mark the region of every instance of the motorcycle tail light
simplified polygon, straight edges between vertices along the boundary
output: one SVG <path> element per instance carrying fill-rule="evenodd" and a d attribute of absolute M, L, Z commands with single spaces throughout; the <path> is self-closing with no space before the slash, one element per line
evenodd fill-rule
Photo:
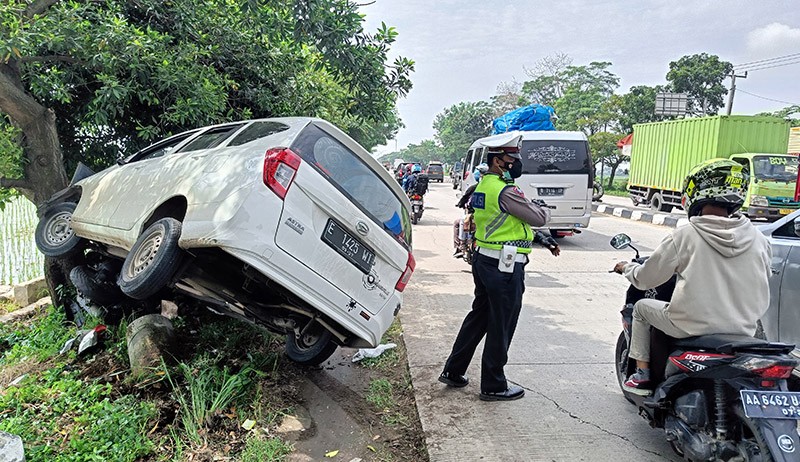
<path fill-rule="evenodd" d="M 416 264 L 415 260 L 412 254 L 409 251 L 407 263 L 405 270 L 401 275 L 401 276 L 396 284 L 395 289 L 399 292 L 403 292 L 407 285 L 414 271 Z"/>
<path fill-rule="evenodd" d="M 289 148 L 274 148 L 267 151 L 265 157 L 263 173 L 263 181 L 272 191 L 282 199 L 284 199 L 293 181 L 301 163 L 301 158 Z"/>
<path fill-rule="evenodd" d="M 790 377 L 794 368 L 797 366 L 797 362 L 792 360 L 778 360 L 771 358 L 750 357 L 732 364 L 736 367 L 750 371 L 753 374 L 766 379 L 786 379 Z"/>

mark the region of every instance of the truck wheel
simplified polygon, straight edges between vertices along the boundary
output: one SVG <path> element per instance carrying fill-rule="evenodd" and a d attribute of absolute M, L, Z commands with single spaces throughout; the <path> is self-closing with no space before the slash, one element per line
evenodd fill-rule
<path fill-rule="evenodd" d="M 288 357 L 293 361 L 299 364 L 306 365 L 318 365 L 326 360 L 335 352 L 337 345 L 332 340 L 332 333 L 315 321 L 313 326 L 298 338 L 293 332 L 287 334 L 286 339 L 285 351 Z"/>
<path fill-rule="evenodd" d="M 61 202 L 47 209 L 39 222 L 35 230 L 35 242 L 37 247 L 45 256 L 52 257 L 60 257 L 65 256 L 77 250 L 82 239 L 76 235 L 71 227 L 71 218 L 77 204 L 71 202 Z"/>
<path fill-rule="evenodd" d="M 651 199 L 651 209 L 654 211 L 664 212 L 668 213 L 672 211 L 673 205 L 665 204 L 662 195 L 659 193 L 655 193 Z"/>
<path fill-rule="evenodd" d="M 157 221 L 147 228 L 139 237 L 125 259 L 117 282 L 123 293 L 134 299 L 143 300 L 155 294 L 169 284 L 179 266 L 183 256 L 183 251 L 178 247 L 178 242 L 181 232 L 181 222 L 173 218 L 167 217 Z"/>

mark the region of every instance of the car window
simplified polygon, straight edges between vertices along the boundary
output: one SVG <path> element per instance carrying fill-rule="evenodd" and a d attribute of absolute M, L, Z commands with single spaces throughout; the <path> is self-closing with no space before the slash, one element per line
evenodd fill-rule
<path fill-rule="evenodd" d="M 305 128 L 290 148 L 300 155 L 302 159 L 311 165 L 373 220 L 384 228 L 388 232 L 403 242 L 411 245 L 411 226 L 408 211 L 400 200 L 383 180 L 353 152 L 333 137 L 313 124 Z"/>
<path fill-rule="evenodd" d="M 195 134 L 198 130 L 191 131 L 179 134 L 150 146 L 132 155 L 125 163 L 133 162 L 161 157 L 173 151 L 176 146 L 191 136 Z"/>
<path fill-rule="evenodd" d="M 534 174 L 589 174 L 591 170 L 591 161 L 588 148 L 588 143 L 584 141 L 560 140 L 524 140 L 520 150 L 523 163 L 523 173 Z"/>
<path fill-rule="evenodd" d="M 237 146 L 287 130 L 289 127 L 286 125 L 278 122 L 270 121 L 262 121 L 258 122 L 255 122 L 246 128 L 232 139 L 228 145 L 229 146 Z"/>
<path fill-rule="evenodd" d="M 795 218 L 795 220 L 790 221 L 774 231 L 772 235 L 773 237 L 783 239 L 791 239 L 800 241 L 800 237 L 796 234 L 795 227 L 795 223 L 797 223 L 800 218 Z"/>
<path fill-rule="evenodd" d="M 177 152 L 186 152 L 212 148 L 220 144 L 245 124 L 235 124 L 212 128 L 201 134 L 196 138 L 178 150 Z"/>

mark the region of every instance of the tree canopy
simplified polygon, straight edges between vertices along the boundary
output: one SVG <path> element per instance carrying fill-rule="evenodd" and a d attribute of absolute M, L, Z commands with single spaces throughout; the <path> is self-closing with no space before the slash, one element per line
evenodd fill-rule
<path fill-rule="evenodd" d="M 688 55 L 669 63 L 669 71 L 666 78 L 672 91 L 680 93 L 687 93 L 690 98 L 690 113 L 694 115 L 715 115 L 725 104 L 724 98 L 728 91 L 722 82 L 731 74 L 733 67 L 731 63 L 721 60 L 718 56 L 705 53 Z"/>
<path fill-rule="evenodd" d="M 464 157 L 469 147 L 475 140 L 490 134 L 493 110 L 490 104 L 484 101 L 478 102 L 464 102 L 448 107 L 435 116 L 433 127 L 436 132 L 435 137 L 442 149 L 441 153 L 443 160 L 454 161 Z"/>
<path fill-rule="evenodd" d="M 80 161 L 99 168 L 164 136 L 198 126 L 240 119 L 293 115 L 318 116 L 337 124 L 368 148 L 390 139 L 402 124 L 395 110 L 396 101 L 410 90 L 414 62 L 402 57 L 390 62 L 388 53 L 398 31 L 384 24 L 374 33 L 365 33 L 357 4 L 348 0 L 244 1 L 209 0 L 68 2 L 55 0 L 11 1 L 0 3 L 0 134 L 1 144 L 20 148 L 0 151 L 0 186 L 17 188 L 38 204 L 66 184 L 66 173 Z"/>

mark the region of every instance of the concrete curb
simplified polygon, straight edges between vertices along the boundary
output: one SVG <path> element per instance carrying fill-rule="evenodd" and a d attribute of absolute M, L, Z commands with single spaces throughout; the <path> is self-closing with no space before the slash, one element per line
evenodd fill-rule
<path fill-rule="evenodd" d="M 640 210 L 634 210 L 624 207 L 593 203 L 592 210 L 598 212 L 622 218 L 675 228 L 689 224 L 688 218 L 682 217 L 675 217 L 667 214 L 653 213 L 647 212 Z"/>

